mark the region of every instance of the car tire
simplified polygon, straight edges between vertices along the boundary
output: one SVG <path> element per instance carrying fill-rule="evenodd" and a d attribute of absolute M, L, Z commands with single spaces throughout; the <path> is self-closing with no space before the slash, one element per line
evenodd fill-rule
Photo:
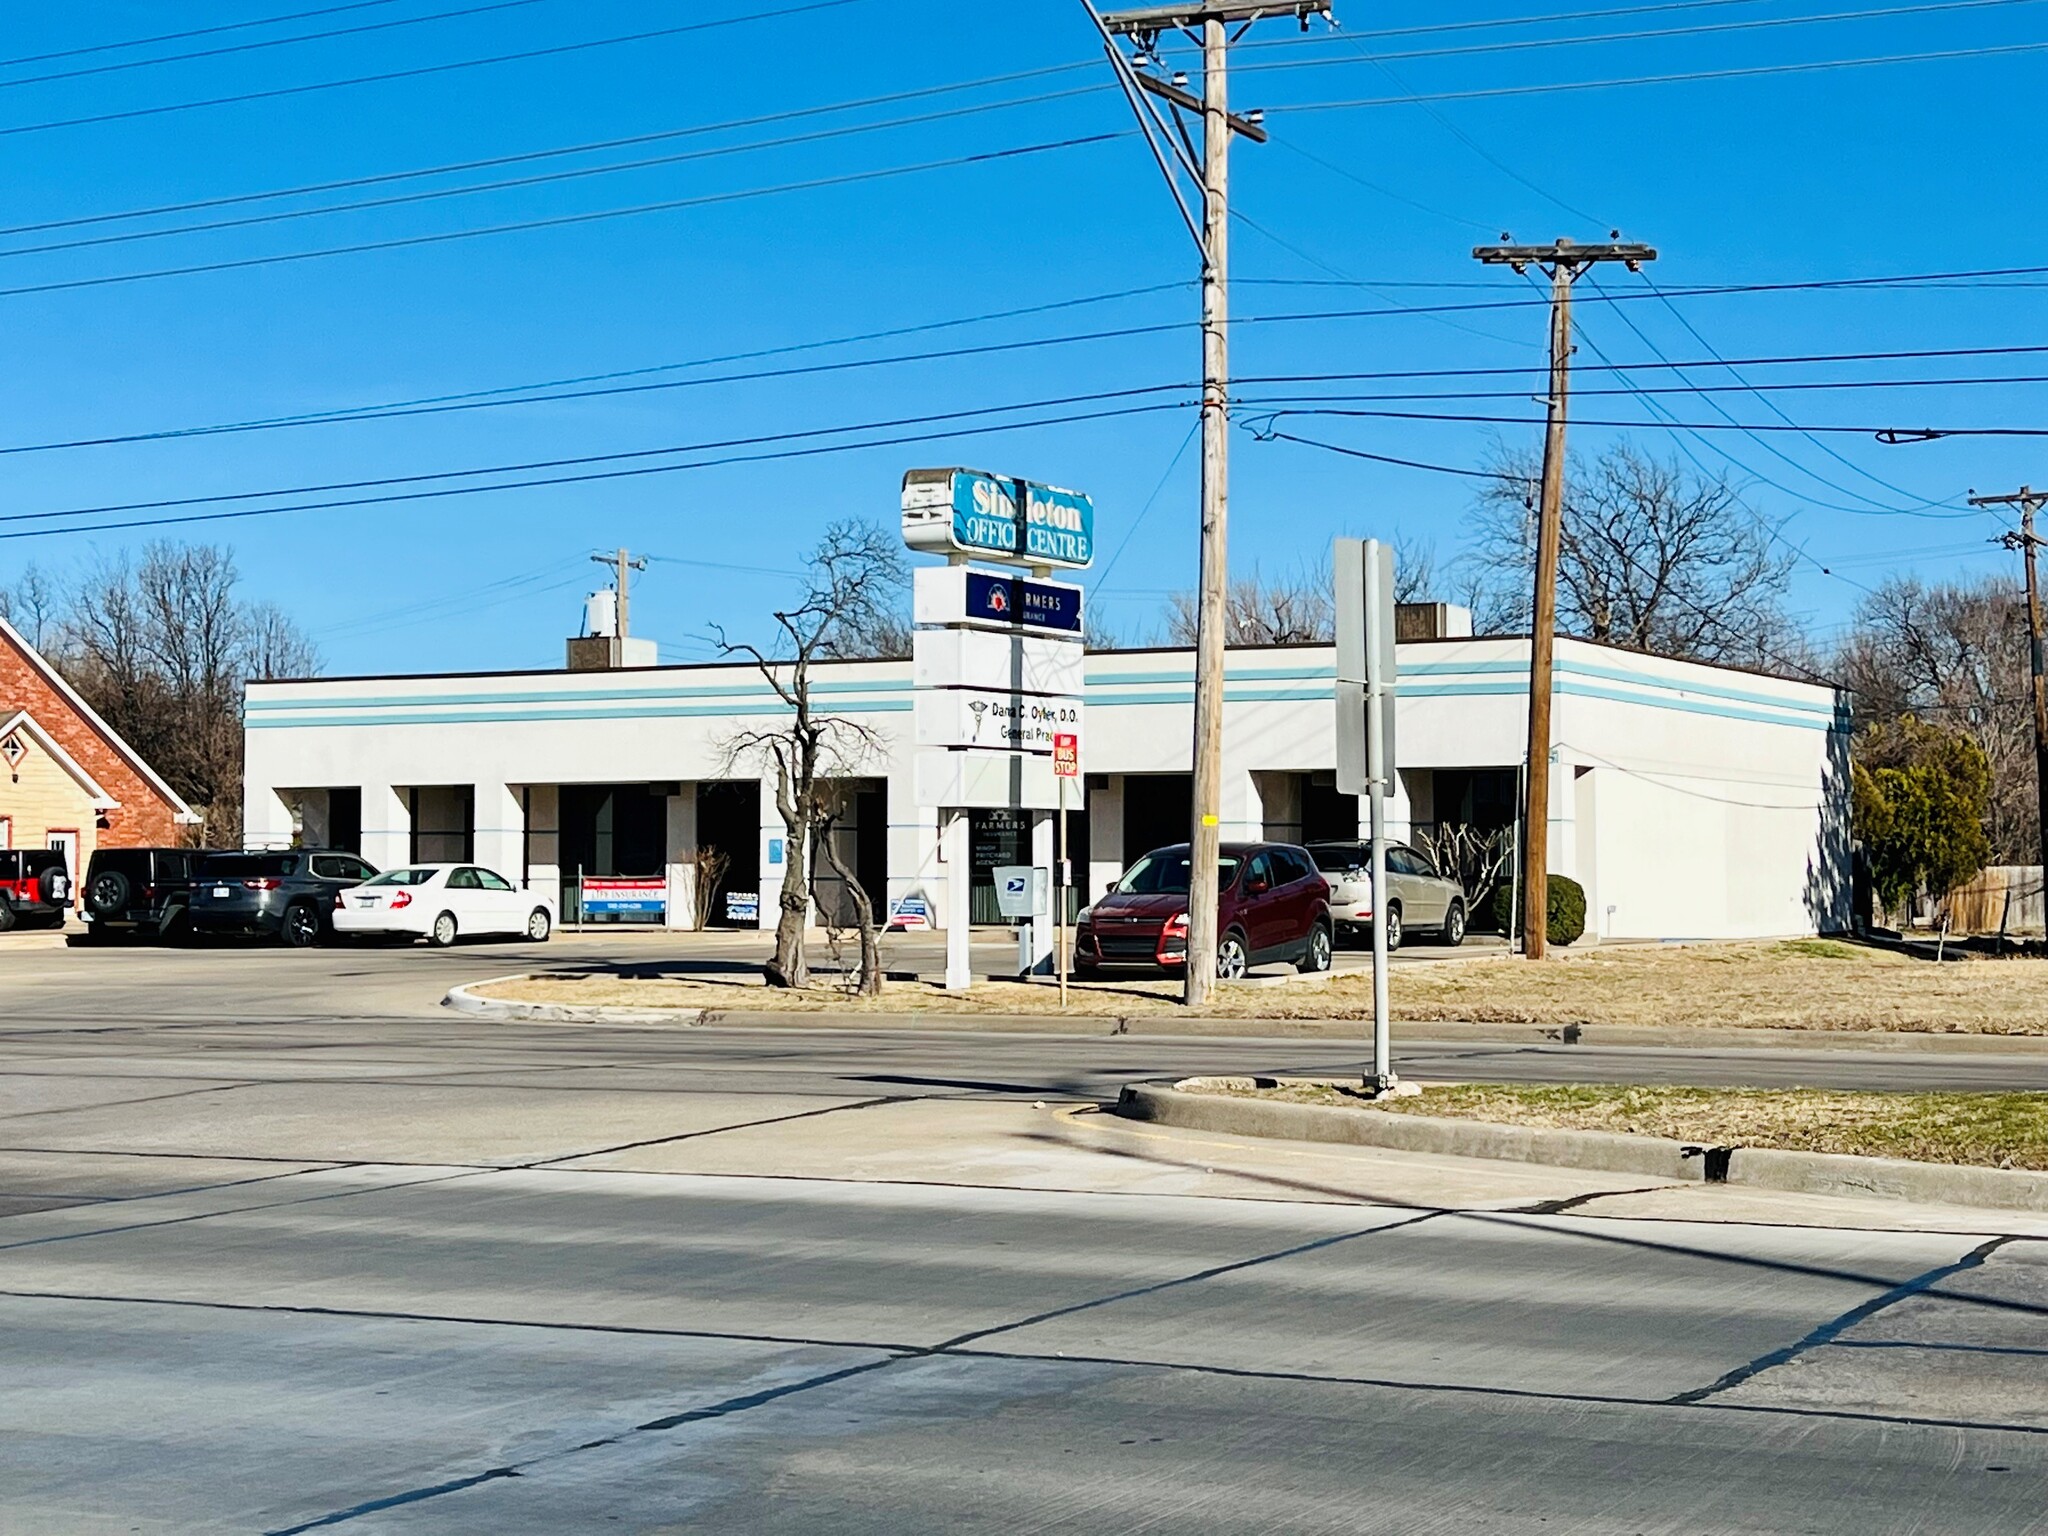
<path fill-rule="evenodd" d="M 1442 933 L 1442 943 L 1448 947 L 1457 947 L 1461 945 L 1466 935 L 1466 915 L 1462 902 L 1454 901 L 1448 911 Z"/>
<path fill-rule="evenodd" d="M 536 907 L 529 917 L 525 931 L 527 940 L 534 942 L 544 942 L 549 939 L 552 929 L 552 919 L 546 908 Z"/>
<path fill-rule="evenodd" d="M 44 870 L 38 878 L 37 889 L 37 898 L 44 905 L 61 909 L 68 904 L 70 880 L 67 872 L 55 865 Z"/>
<path fill-rule="evenodd" d="M 1329 925 L 1319 920 L 1314 926 L 1306 943 L 1299 968 L 1303 973 L 1312 974 L 1329 971 L 1332 964 L 1334 941 Z"/>
<path fill-rule="evenodd" d="M 318 911 L 310 902 L 293 902 L 286 908 L 280 923 L 278 939 L 287 947 L 304 948 L 314 946 L 320 938 L 322 925 Z"/>
<path fill-rule="evenodd" d="M 1404 936 L 1404 930 L 1401 909 L 1398 903 L 1390 903 L 1384 915 L 1386 950 L 1391 953 L 1401 948 Z"/>
<path fill-rule="evenodd" d="M 435 947 L 450 947 L 455 943 L 458 935 L 458 927 L 454 914 L 444 911 L 435 918 L 428 936 L 429 942 Z"/>
<path fill-rule="evenodd" d="M 117 870 L 104 870 L 92 879 L 87 892 L 86 906 L 101 918 L 112 916 L 126 910 L 132 891 L 132 886 L 127 876 Z"/>
<path fill-rule="evenodd" d="M 1242 978 L 1249 967 L 1249 956 L 1244 935 L 1233 929 L 1224 934 L 1217 947 L 1216 964 L 1216 974 L 1219 979 L 1230 980 Z"/>
<path fill-rule="evenodd" d="M 16 925 L 17 918 L 10 900 L 0 896 L 0 934 L 12 930 Z"/>

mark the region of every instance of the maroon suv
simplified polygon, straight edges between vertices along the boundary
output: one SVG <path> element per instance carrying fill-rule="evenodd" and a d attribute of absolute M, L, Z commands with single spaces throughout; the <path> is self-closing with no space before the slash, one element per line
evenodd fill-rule
<path fill-rule="evenodd" d="M 1285 960 L 1305 971 L 1327 971 L 1332 961 L 1332 928 L 1328 884 L 1304 848 L 1276 843 L 1227 843 L 1220 849 L 1217 970 L 1220 977 L 1240 977 L 1251 965 Z M 1180 967 L 1186 964 L 1190 846 L 1179 844 L 1149 852 L 1132 865 L 1115 887 L 1079 914 L 1075 966 L 1085 974 L 1109 966 Z"/>

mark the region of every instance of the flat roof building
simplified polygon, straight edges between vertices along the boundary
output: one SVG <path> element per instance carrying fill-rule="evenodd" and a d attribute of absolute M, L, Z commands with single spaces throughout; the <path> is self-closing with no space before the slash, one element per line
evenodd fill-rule
<path fill-rule="evenodd" d="M 338 678 L 249 684 L 246 701 L 246 827 L 251 844 L 303 842 L 349 847 L 382 867 L 411 860 L 472 859 L 572 901 L 577 874 L 663 877 L 672 927 L 706 921 L 772 926 L 784 868 L 771 769 L 732 750 L 736 737 L 787 717 L 783 705 L 751 663 L 616 670 Z M 1557 646 L 1550 866 L 1586 887 L 1589 935 L 1605 938 L 1716 938 L 1797 934 L 1846 928 L 1851 894 L 1846 698 L 1832 688 L 1562 639 Z M 1398 646 L 1397 787 L 1389 802 L 1389 835 L 1417 843 L 1458 825 L 1489 835 L 1513 823 L 1526 728 L 1527 639 L 1453 638 Z M 1080 900 L 1098 895 L 1144 850 L 1188 837 L 1194 659 L 1186 648 L 1091 653 L 1086 660 L 1084 778 L 1068 826 Z M 1363 803 L 1335 789 L 1335 650 L 1329 645 L 1230 650 L 1226 669 L 1222 838 L 1300 841 L 1359 835 Z M 817 663 L 812 676 L 818 705 L 862 724 L 876 746 L 847 776 L 839 854 L 879 906 L 921 896 L 935 925 L 947 910 L 937 811 L 916 804 L 910 660 Z M 1031 860 L 1026 814 L 976 810 L 971 838 L 975 920 L 995 920 L 991 868 Z"/>

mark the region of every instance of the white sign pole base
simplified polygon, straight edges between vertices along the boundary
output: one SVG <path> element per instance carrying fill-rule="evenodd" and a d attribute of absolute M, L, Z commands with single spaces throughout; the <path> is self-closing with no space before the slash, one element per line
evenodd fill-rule
<path fill-rule="evenodd" d="M 945 989 L 951 991 L 965 991 L 972 985 L 971 946 L 971 854 L 969 833 L 970 819 L 966 809 L 940 813 L 947 818 L 942 835 L 947 872 Z"/>

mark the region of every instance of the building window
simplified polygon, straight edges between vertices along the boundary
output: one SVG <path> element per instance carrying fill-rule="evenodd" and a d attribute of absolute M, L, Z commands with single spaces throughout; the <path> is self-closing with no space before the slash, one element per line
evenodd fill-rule
<path fill-rule="evenodd" d="M 473 859 L 474 817 L 474 787 L 469 785 L 450 786 L 420 786 L 407 790 L 411 823 L 409 863 L 467 862 Z"/>

